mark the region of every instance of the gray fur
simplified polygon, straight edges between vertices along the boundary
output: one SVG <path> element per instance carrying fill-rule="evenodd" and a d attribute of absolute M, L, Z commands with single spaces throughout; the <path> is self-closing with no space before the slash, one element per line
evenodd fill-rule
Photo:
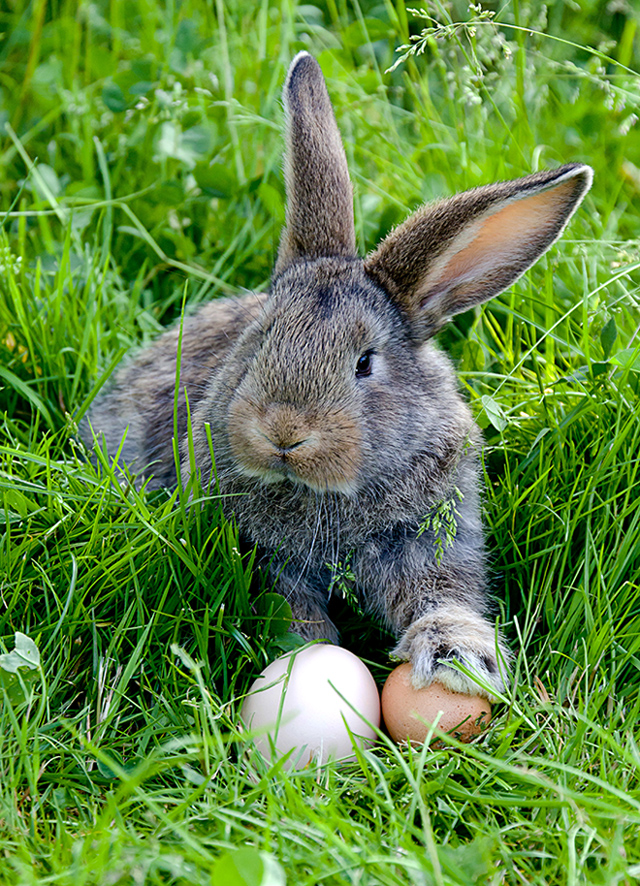
<path fill-rule="evenodd" d="M 337 641 L 339 634 L 327 615 L 328 564 L 350 560 L 362 602 L 399 636 L 396 655 L 412 661 L 416 687 L 438 680 L 454 690 L 491 696 L 505 687 L 508 653 L 489 619 L 478 470 L 479 432 L 459 391 L 451 363 L 428 339 L 448 315 L 492 296 L 514 280 L 556 239 L 590 184 L 590 169 L 576 165 L 473 191 L 420 211 L 389 236 L 366 262 L 355 256 L 351 194 L 344 154 L 319 65 L 305 52 L 293 61 L 286 83 L 288 218 L 269 294 L 210 302 L 184 324 L 178 412 L 183 481 L 189 478 L 184 387 L 188 390 L 196 465 L 205 482 L 213 474 L 206 426 L 213 439 L 216 472 L 226 512 L 270 565 L 277 589 L 290 600 L 302 636 Z M 100 399 L 90 415 L 92 429 L 114 452 L 127 428 L 124 459 L 157 487 L 176 483 L 172 440 L 178 330 L 168 331 L 117 374 L 113 389 Z M 456 538 L 439 556 L 433 531 L 417 532 L 426 515 L 454 497 L 458 510 Z M 448 665 L 454 657 L 477 672 L 485 684 L 483 688 Z M 365 354 L 371 354 L 370 375 L 355 372 Z"/>

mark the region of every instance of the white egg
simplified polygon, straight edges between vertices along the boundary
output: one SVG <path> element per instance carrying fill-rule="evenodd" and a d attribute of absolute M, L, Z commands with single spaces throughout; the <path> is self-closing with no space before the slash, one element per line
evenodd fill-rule
<path fill-rule="evenodd" d="M 378 689 L 370 672 L 361 660 L 346 649 L 326 644 L 319 644 L 281 657 L 267 666 L 253 684 L 243 704 L 241 715 L 246 726 L 256 733 L 255 744 L 266 759 L 271 761 L 273 749 L 278 757 L 294 749 L 286 765 L 301 768 L 314 759 L 324 762 L 329 758 L 356 760 L 350 732 L 360 746 L 375 740 L 375 732 L 368 723 L 378 727 L 380 722 L 380 702 Z"/>

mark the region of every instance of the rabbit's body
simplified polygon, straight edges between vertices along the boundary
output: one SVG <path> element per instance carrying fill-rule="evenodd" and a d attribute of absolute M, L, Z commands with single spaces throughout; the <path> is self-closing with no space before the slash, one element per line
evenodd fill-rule
<path fill-rule="evenodd" d="M 573 166 L 473 191 L 414 214 L 364 262 L 355 255 L 351 191 L 343 151 L 319 67 L 305 52 L 294 59 L 284 91 L 288 115 L 287 220 L 270 293 L 207 304 L 183 324 L 177 422 L 185 481 L 193 467 L 185 442 L 187 393 L 192 421 L 195 462 L 205 482 L 212 477 L 212 446 L 216 475 L 228 515 L 234 515 L 242 534 L 260 549 L 279 589 L 291 602 L 298 629 L 305 637 L 338 640 L 326 610 L 332 564 L 349 562 L 363 603 L 401 637 L 395 653 L 412 661 L 414 684 L 425 685 L 436 678 L 455 690 L 489 695 L 504 688 L 506 654 L 487 616 L 487 601 L 478 473 L 479 432 L 459 392 L 451 362 L 428 341 L 448 315 L 492 296 L 514 280 L 556 239 L 590 183 L 589 168 Z M 117 376 L 115 387 L 92 410 L 91 423 L 113 452 L 127 429 L 123 458 L 135 469 L 152 473 L 153 485 L 172 485 L 176 481 L 172 443 L 179 329 L 168 331 Z M 421 525 L 442 506 L 456 507 L 448 543 Z M 484 688 L 446 664 L 455 658 L 480 674 Z"/>
<path fill-rule="evenodd" d="M 331 564 L 344 563 L 348 555 L 362 598 L 396 630 L 405 628 L 423 608 L 433 605 L 439 583 L 464 587 L 459 596 L 475 597 L 476 605 L 483 605 L 482 535 L 478 512 L 474 443 L 479 438 L 468 409 L 459 395 L 451 363 L 429 343 L 417 350 L 406 347 L 407 331 L 399 315 L 364 274 L 361 262 L 337 259 L 320 259 L 285 272 L 275 283 L 263 315 L 243 334 L 229 363 L 220 368 L 193 414 L 195 463 L 210 470 L 210 457 L 204 422 L 210 423 L 218 480 L 242 532 L 276 558 L 280 587 L 298 610 L 313 598 L 315 610 L 298 626 L 306 636 L 335 638 L 336 632 L 325 616 Z M 433 539 L 426 533 L 417 538 L 420 522 L 444 499 L 454 496 L 454 485 L 463 493 L 455 545 L 440 566 L 435 569 Z M 379 355 L 378 378 L 356 378 L 352 371 L 361 350 L 373 344 Z M 268 440 L 255 442 L 256 433 L 286 445 L 304 439 L 283 459 Z M 393 607 L 388 607 L 392 573 L 399 588 Z M 434 593 L 424 593 L 429 570 Z M 247 367 L 238 356 L 245 348 L 250 356 Z M 287 317 L 284 331 L 276 328 L 280 317 Z M 411 564 L 403 578 L 403 560 Z M 323 353 L 306 353 L 321 346 Z M 359 309 L 354 313 L 354 291 Z"/>

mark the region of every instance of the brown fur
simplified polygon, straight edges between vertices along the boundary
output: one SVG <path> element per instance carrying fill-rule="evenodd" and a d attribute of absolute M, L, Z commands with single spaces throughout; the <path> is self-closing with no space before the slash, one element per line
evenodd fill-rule
<path fill-rule="evenodd" d="M 364 605 L 400 636 L 395 654 L 412 661 L 415 686 L 438 680 L 459 691 L 492 695 L 504 689 L 508 655 L 488 616 L 477 457 L 481 436 L 458 389 L 451 362 L 427 340 L 451 315 L 491 297 L 515 279 L 557 238 L 591 182 L 589 167 L 574 165 L 475 190 L 421 210 L 393 232 L 365 262 L 355 255 L 351 191 L 344 153 L 320 68 L 303 52 L 292 63 L 284 90 L 287 125 L 286 175 L 288 198 L 287 219 L 270 293 L 207 304 L 183 324 L 177 424 L 184 482 L 192 469 L 186 442 L 186 386 L 191 412 L 196 466 L 206 483 L 213 473 L 208 431 L 213 441 L 216 474 L 225 510 L 271 570 L 276 587 L 291 602 L 298 630 L 306 637 L 337 641 L 338 633 L 326 614 L 332 564 L 349 561 Z M 113 389 L 99 400 L 91 414 L 91 425 L 114 453 L 126 431 L 123 458 L 158 486 L 176 483 L 173 446 L 178 330 L 170 330 L 118 373 Z M 418 533 L 425 518 L 451 499 L 457 507 L 455 539 L 441 554 L 432 530 Z M 483 687 L 449 666 L 454 658 L 478 674 Z M 369 360 L 366 374 L 358 368 Z"/>

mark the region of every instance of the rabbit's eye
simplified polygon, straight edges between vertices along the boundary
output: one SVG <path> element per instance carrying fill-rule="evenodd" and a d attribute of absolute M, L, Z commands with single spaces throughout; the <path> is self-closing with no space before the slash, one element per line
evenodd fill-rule
<path fill-rule="evenodd" d="M 356 365 L 356 377 L 365 377 L 370 375 L 372 370 L 372 351 L 366 351 L 359 359 Z"/>

